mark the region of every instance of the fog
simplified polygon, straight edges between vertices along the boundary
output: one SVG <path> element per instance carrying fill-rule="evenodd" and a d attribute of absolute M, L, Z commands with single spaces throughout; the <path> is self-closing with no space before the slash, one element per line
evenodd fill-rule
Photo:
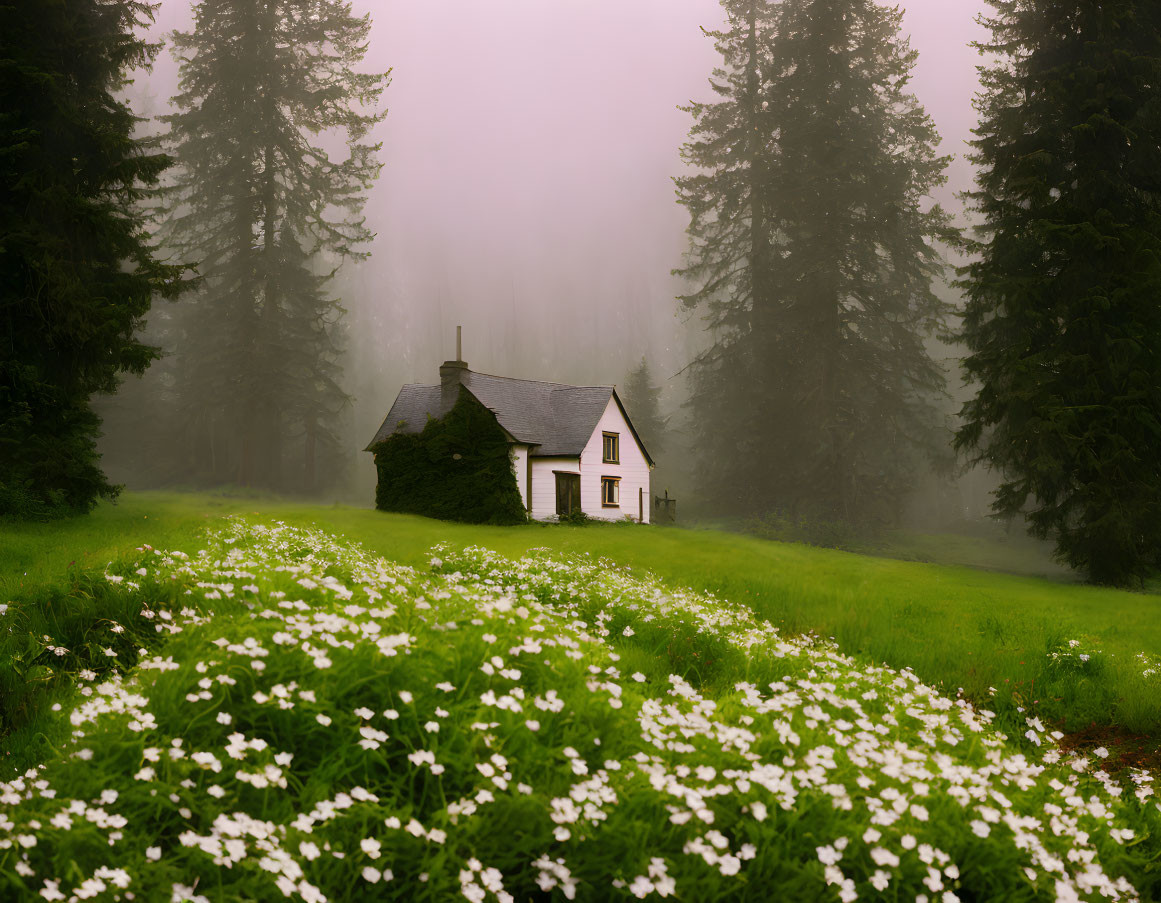
<path fill-rule="evenodd" d="M 440 361 L 454 356 L 455 325 L 464 326 L 464 357 L 475 370 L 519 377 L 591 383 L 618 383 L 644 355 L 663 386 L 662 401 L 670 409 L 681 401 L 681 372 L 702 339 L 698 321 L 679 314 L 674 298 L 684 288 L 671 274 L 686 246 L 687 213 L 676 203 L 672 178 L 684 170 L 679 154 L 692 120 L 678 105 L 712 96 L 707 80 L 719 58 L 701 28 L 719 26 L 723 14 L 716 0 L 354 0 L 355 11 L 371 13 L 374 24 L 366 69 L 393 69 L 385 99 L 390 112 L 377 131 L 384 169 L 367 206 L 368 223 L 377 234 L 369 260 L 346 268 L 334 285 L 349 311 L 350 345 L 346 386 L 356 399 L 351 418 L 352 440 L 369 439 L 403 382 L 434 382 Z M 972 181 L 965 142 L 973 126 L 978 54 L 967 43 L 984 35 L 974 19 L 984 7 L 982 0 L 910 0 L 904 23 L 920 56 L 912 88 L 939 126 L 945 153 L 957 155 L 937 201 L 958 212 L 956 194 Z M 176 87 L 176 65 L 167 50 L 132 94 L 145 113 L 161 113 Z M 191 26 L 190 4 L 183 0 L 162 0 L 155 35 Z M 373 480 L 370 455 L 359 455 L 362 486 Z"/>

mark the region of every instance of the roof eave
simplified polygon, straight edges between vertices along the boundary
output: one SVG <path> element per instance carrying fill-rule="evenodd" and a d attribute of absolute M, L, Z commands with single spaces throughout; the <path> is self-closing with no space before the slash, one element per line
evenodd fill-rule
<path fill-rule="evenodd" d="M 619 397 L 615 387 L 612 388 L 612 396 L 616 401 L 619 409 L 634 438 L 645 457 L 651 469 L 655 467 L 655 461 L 651 456 L 632 423 L 631 419 Z"/>

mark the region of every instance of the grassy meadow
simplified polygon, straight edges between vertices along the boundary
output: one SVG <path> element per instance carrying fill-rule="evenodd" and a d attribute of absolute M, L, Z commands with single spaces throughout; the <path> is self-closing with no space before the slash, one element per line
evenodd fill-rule
<path fill-rule="evenodd" d="M 3 549 L 10 572 L 0 653 L 26 670 L 0 697 L 27 700 L 23 726 L 7 736 L 8 769 L 0 769 L 0 900 L 165 899 L 180 903 L 264 900 L 496 901 L 613 899 L 1007 901 L 1156 899 L 1161 890 L 1161 815 L 1149 772 L 1134 768 L 1106 773 L 1110 750 L 1061 751 L 1062 733 L 1035 714 L 967 700 L 913 668 L 883 665 L 801 628 L 843 612 L 838 592 L 805 594 L 803 579 L 858 582 L 881 617 L 890 607 L 888 562 L 696 532 L 626 526 L 481 530 L 349 509 L 221 501 L 244 517 L 204 520 L 202 497 L 134 497 L 86 522 L 9 531 Z M 750 590 L 749 607 L 601 557 L 604 547 L 706 583 L 729 579 L 732 593 Z M 979 574 L 895 562 L 915 592 Z M 82 541 L 88 528 L 96 567 L 82 567 L 52 537 Z M 1069 646 L 1057 668 L 1087 669 Z M 1027 583 L 1025 605 L 1047 605 Z M 1092 673 L 1112 688 L 1112 670 Z"/>
<path fill-rule="evenodd" d="M 200 533 L 224 514 L 241 514 L 260 522 L 312 525 L 349 538 L 392 561 L 420 566 L 435 543 L 484 546 L 506 556 L 520 556 L 534 548 L 607 557 L 665 580 L 744 605 L 788 634 L 812 633 L 834 639 L 844 653 L 897 668 L 907 667 L 941 691 L 991 706 L 1015 727 L 1030 712 L 1090 745 L 1110 744 L 1126 765 L 1151 758 L 1161 737 L 1161 675 L 1151 665 L 1161 654 L 1161 597 L 981 570 L 852 554 L 710 530 L 642 528 L 630 525 L 484 527 L 453 524 L 344 506 L 322 506 L 230 496 L 129 493 L 116 506 L 104 505 L 90 517 L 50 524 L 0 528 L 0 597 L 47 600 L 29 613 L 31 633 L 54 635 L 52 602 L 77 592 L 81 575 L 125 555 L 144 542 L 158 548 L 196 549 Z"/>

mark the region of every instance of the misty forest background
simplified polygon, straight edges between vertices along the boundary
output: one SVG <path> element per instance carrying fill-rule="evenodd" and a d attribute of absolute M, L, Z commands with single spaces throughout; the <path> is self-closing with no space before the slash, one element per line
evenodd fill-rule
<path fill-rule="evenodd" d="M 998 512 L 1054 542 L 1060 558 L 1097 582 L 1134 583 L 1157 570 L 1161 525 L 1161 162 L 1158 150 L 1161 13 L 1146 4 L 992 0 L 986 7 L 929 0 L 894 9 L 866 0 L 737 0 L 468 4 L 378 4 L 332 0 L 203 0 L 190 4 L 94 0 L 27 7 L 0 2 L 6 181 L 27 194 L 5 208 L 3 410 L 1 495 L 11 515 L 83 509 L 121 484 L 135 488 L 236 486 L 366 503 L 374 496 L 374 466 L 362 451 L 403 382 L 433 382 L 461 323 L 473 370 L 577 384 L 617 384 L 658 465 L 653 490 L 679 496 L 682 514 L 825 541 L 893 525 L 944 528 Z M 98 243 L 51 228 L 77 219 L 53 192 L 54 178 L 85 199 L 87 216 L 119 237 Z M 91 300 L 125 296 L 124 306 L 95 316 Z M 135 262 L 99 272 L 88 258 Z"/>

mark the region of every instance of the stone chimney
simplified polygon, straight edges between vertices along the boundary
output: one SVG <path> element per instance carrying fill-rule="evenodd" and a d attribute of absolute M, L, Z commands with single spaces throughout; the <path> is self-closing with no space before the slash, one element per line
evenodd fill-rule
<path fill-rule="evenodd" d="M 457 326 L 457 356 L 455 360 L 446 361 L 439 367 L 441 388 L 441 395 L 445 406 L 449 408 L 456 400 L 459 386 L 468 372 L 468 364 L 462 360 L 462 326 Z"/>

